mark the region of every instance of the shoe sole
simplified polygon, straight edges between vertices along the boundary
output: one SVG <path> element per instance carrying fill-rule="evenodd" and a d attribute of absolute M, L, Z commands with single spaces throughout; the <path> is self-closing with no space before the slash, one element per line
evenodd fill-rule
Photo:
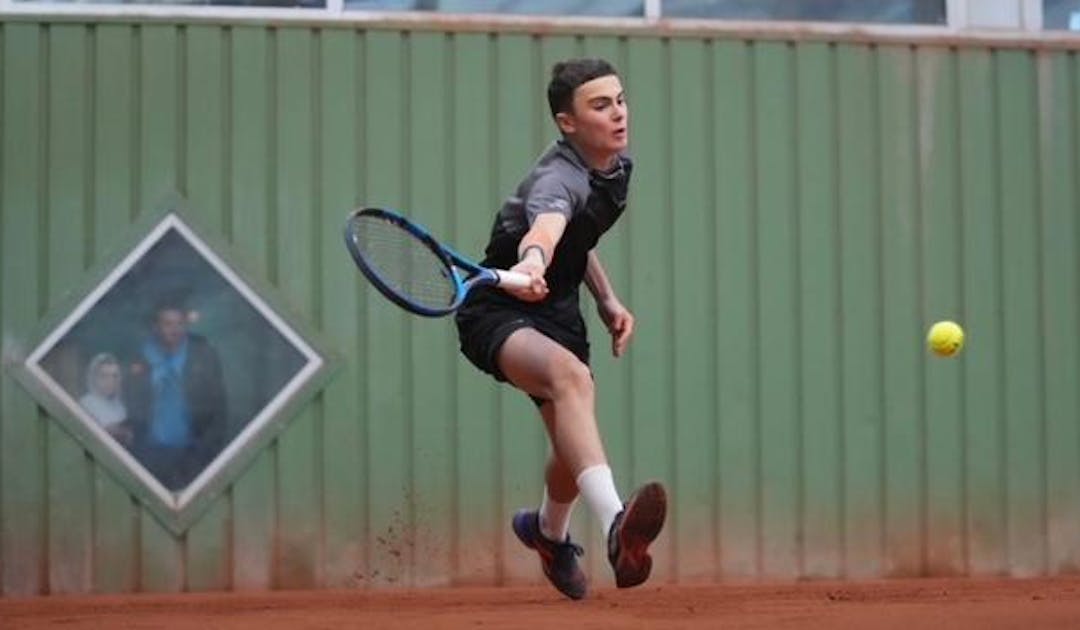
<path fill-rule="evenodd" d="M 617 588 L 628 588 L 645 582 L 651 573 L 652 559 L 648 552 L 648 547 L 657 537 L 662 529 L 666 515 L 666 493 L 659 483 L 652 482 L 642 487 L 627 506 L 618 534 L 619 555 L 615 572 Z"/>

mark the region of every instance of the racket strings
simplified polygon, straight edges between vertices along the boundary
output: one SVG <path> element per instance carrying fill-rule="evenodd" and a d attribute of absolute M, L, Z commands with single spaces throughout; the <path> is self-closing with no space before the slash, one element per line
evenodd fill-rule
<path fill-rule="evenodd" d="M 445 261 L 424 242 L 397 224 L 382 218 L 361 215 L 354 218 L 357 223 L 353 232 L 356 243 L 365 261 L 386 285 L 391 290 L 410 301 L 428 308 L 440 309 L 451 306 L 457 298 L 457 286 Z"/>

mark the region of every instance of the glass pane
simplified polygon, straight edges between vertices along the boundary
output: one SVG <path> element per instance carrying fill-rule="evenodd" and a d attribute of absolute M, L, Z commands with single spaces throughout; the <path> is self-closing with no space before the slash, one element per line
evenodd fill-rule
<path fill-rule="evenodd" d="M 326 8 L 326 0 L 12 0 L 21 3 L 77 4 L 84 5 L 102 4 L 115 5 L 121 4 L 158 5 L 213 6 L 232 6 L 282 8 Z"/>
<path fill-rule="evenodd" d="M 345 0 L 345 5 L 348 9 L 391 11 L 397 10 L 434 11 L 452 13 L 479 13 L 574 16 L 640 17 L 644 15 L 644 0 L 499 0 L 495 1 L 471 0 Z"/>
<path fill-rule="evenodd" d="M 906 24 L 946 24 L 945 0 L 803 0 L 796 2 L 789 0 L 662 0 L 662 16 L 667 17 L 710 18 L 750 20 L 872 22 Z"/>
<path fill-rule="evenodd" d="M 1044 28 L 1051 30 L 1063 30 L 1080 31 L 1080 0 L 1044 0 L 1043 4 L 1044 16 Z"/>
<path fill-rule="evenodd" d="M 41 366 L 115 443 L 129 452 L 163 487 L 175 492 L 184 489 L 258 415 L 307 362 L 305 357 L 175 229 L 164 234 L 43 357 Z"/>

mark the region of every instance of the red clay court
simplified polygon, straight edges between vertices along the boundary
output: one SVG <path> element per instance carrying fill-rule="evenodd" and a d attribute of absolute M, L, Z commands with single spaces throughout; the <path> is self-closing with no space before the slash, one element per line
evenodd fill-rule
<path fill-rule="evenodd" d="M 976 629 L 1071 630 L 1080 628 L 1080 576 L 1030 579 L 926 579 L 861 582 L 819 582 L 715 586 L 650 586 L 624 591 L 599 587 L 583 602 L 566 601 L 546 586 L 497 588 L 446 588 L 400 591 L 350 591 L 59 597 L 0 600 L 0 626 L 6 630 L 53 628 L 76 630 L 91 628 L 180 630 L 299 629 L 376 628 L 380 629 L 549 628 L 568 629 L 709 628 L 871 630 L 953 630 Z"/>

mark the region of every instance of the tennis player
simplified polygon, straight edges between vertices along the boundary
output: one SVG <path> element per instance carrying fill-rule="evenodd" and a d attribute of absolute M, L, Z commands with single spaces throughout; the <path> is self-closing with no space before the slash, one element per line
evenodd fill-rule
<path fill-rule="evenodd" d="M 625 352 L 634 331 L 634 317 L 617 297 L 594 247 L 625 210 L 632 162 L 625 154 L 629 131 L 629 111 L 620 78 L 610 63 L 597 59 L 575 59 L 555 64 L 548 88 L 548 104 L 562 137 L 547 148 L 497 214 L 482 265 L 525 273 L 533 280 L 528 288 L 509 291 L 486 287 L 471 293 L 456 316 L 462 352 L 477 368 L 527 393 L 538 406 L 551 446 L 545 472 L 545 490 L 539 510 L 522 510 L 513 517 L 512 528 L 523 544 L 539 554 L 544 574 L 559 591 L 574 600 L 585 597 L 588 584 L 576 558 L 584 552 L 568 536 L 571 512 L 579 494 L 602 526 L 617 587 L 637 586 L 648 578 L 652 563 L 647 547 L 660 533 L 667 513 L 665 488 L 655 481 L 640 487 L 624 505 L 616 488 L 598 429 L 586 328 L 579 304 L 579 289 L 583 281 L 595 299 L 600 316 L 610 333 L 612 352 L 617 358 Z"/>

